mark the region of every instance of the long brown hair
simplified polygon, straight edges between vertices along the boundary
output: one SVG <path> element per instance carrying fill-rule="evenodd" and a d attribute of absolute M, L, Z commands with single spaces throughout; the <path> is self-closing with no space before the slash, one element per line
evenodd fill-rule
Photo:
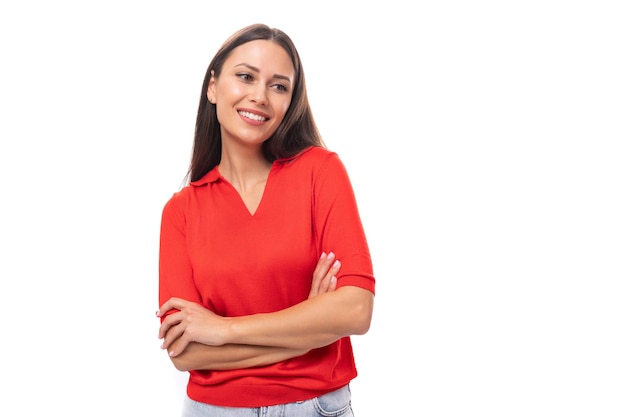
<path fill-rule="evenodd" d="M 218 51 L 208 66 L 202 87 L 196 122 L 192 155 L 186 180 L 195 182 L 220 163 L 221 155 L 221 134 L 215 105 L 208 101 L 207 92 L 211 75 L 219 77 L 224 63 L 234 49 L 241 45 L 254 40 L 266 40 L 274 42 L 283 48 L 291 58 L 295 71 L 294 85 L 291 102 L 283 120 L 273 135 L 263 143 L 264 154 L 269 162 L 293 156 L 310 146 L 325 146 L 314 120 L 308 99 L 304 73 L 300 57 L 294 44 L 288 35 L 281 30 L 262 24 L 254 24 L 241 29 L 228 38 Z"/>

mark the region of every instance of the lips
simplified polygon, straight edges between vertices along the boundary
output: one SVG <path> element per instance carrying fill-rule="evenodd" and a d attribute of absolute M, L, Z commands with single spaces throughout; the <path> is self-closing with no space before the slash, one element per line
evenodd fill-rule
<path fill-rule="evenodd" d="M 241 116 L 255 121 L 259 121 L 260 122 L 269 120 L 269 118 L 256 114 L 246 111 L 238 111 L 238 112 Z"/>

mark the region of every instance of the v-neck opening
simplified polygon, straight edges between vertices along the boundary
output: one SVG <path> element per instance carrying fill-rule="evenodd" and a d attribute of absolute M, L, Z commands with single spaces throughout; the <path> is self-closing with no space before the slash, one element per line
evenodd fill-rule
<path fill-rule="evenodd" d="M 228 185 L 237 196 L 240 203 L 244 211 L 248 214 L 250 218 L 255 218 L 264 204 L 268 190 L 268 186 L 270 185 L 270 179 L 275 168 L 275 163 L 273 163 L 269 171 L 258 203 L 253 211 L 250 210 L 244 199 L 241 194 L 233 184 L 224 177 L 221 173 L 218 168 L 219 177 Z"/>

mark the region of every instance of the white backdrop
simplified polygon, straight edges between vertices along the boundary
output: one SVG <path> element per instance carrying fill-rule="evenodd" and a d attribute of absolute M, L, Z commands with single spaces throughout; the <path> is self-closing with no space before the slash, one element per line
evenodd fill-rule
<path fill-rule="evenodd" d="M 295 41 L 304 63 L 312 106 L 328 146 L 340 154 L 351 174 L 371 247 L 377 281 L 375 318 L 369 334 L 353 338 L 360 376 L 351 384 L 356 417 L 403 416 L 622 416 L 626 415 L 625 261 L 626 237 L 625 16 L 614 1 L 530 1 L 346 2 L 72 1 L 3 2 L 0 8 L 0 161 L 2 196 L 0 211 L 2 325 L 0 349 L 1 415 L 178 416 L 185 382 L 159 348 L 156 320 L 158 235 L 161 207 L 182 182 L 190 154 L 196 107 L 206 66 L 223 39 L 244 25 L 260 21 L 285 30 Z"/>

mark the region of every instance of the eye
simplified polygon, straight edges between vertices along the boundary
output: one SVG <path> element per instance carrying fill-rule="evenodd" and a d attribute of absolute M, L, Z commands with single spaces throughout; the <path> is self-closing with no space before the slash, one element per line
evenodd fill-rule
<path fill-rule="evenodd" d="M 252 75 L 248 73 L 238 73 L 235 75 L 244 81 L 252 81 L 253 79 Z"/>
<path fill-rule="evenodd" d="M 288 87 L 282 84 L 278 83 L 273 85 L 272 84 L 272 88 L 285 92 L 289 91 L 288 90 Z"/>

